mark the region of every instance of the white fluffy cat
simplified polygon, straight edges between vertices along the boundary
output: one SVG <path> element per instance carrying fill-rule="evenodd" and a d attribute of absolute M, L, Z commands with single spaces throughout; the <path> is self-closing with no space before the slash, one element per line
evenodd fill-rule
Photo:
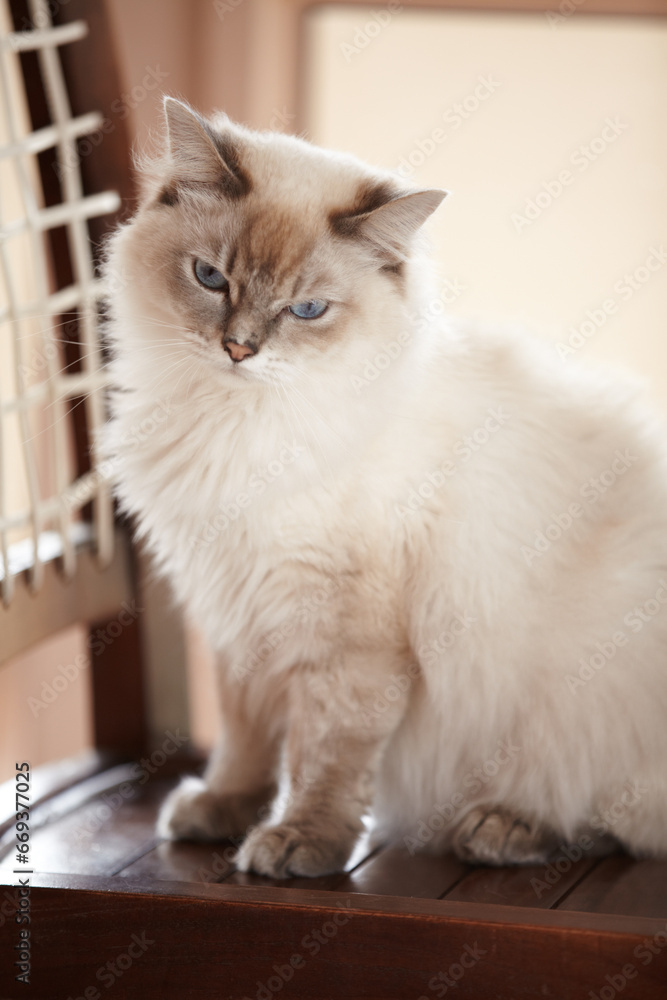
<path fill-rule="evenodd" d="M 212 839 L 249 833 L 239 852 L 239 867 L 275 876 L 322 874 L 343 866 L 372 808 L 380 837 L 404 838 L 411 850 L 453 848 L 462 858 L 497 864 L 543 860 L 556 845 L 581 835 L 610 833 L 636 854 L 667 850 L 667 453 L 664 434 L 627 390 L 555 358 L 553 352 L 526 339 L 430 320 L 437 295 L 419 246 L 419 229 L 445 195 L 440 191 L 409 191 L 394 177 L 295 138 L 249 131 L 221 116 L 208 123 L 178 101 L 166 100 L 167 153 L 147 168 L 144 198 L 135 218 L 112 239 L 107 270 L 116 287 L 109 325 L 115 393 L 105 447 L 119 470 L 118 492 L 179 598 L 217 653 L 224 729 L 203 780 L 189 779 L 167 799 L 159 823 L 166 837 Z M 286 785 L 281 808 L 257 823 L 282 774 Z M 136 435 L 134 429 L 151 418 L 152 434 Z"/>

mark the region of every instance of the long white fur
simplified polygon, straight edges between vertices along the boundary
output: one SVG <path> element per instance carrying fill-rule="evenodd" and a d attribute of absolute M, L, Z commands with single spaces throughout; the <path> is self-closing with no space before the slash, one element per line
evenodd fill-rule
<path fill-rule="evenodd" d="M 642 783 L 639 800 L 618 813 L 612 832 L 636 853 L 667 850 L 667 615 L 662 607 L 634 633 L 623 619 L 652 598 L 667 577 L 667 470 L 664 428 L 637 402 L 635 391 L 555 357 L 552 351 L 517 334 L 484 331 L 453 322 L 421 321 L 438 293 L 417 250 L 407 264 L 407 299 L 386 291 L 387 280 L 369 276 L 361 319 L 341 345 L 299 363 L 267 345 L 240 376 L 221 349 L 193 351 L 179 318 L 150 291 L 151 276 L 138 274 L 132 223 L 112 241 L 108 274 L 133 276 L 118 281 L 109 325 L 116 391 L 105 446 L 118 472 L 118 492 L 175 591 L 220 657 L 221 670 L 233 670 L 294 615 L 300 601 L 334 579 L 336 593 L 243 679 L 255 697 L 267 699 L 301 663 L 331 663 L 333 634 L 393 651 L 375 711 L 392 698 L 392 676 L 403 673 L 410 683 L 409 710 L 388 744 L 378 777 L 375 811 L 383 832 L 414 837 L 438 806 L 453 801 L 457 819 L 478 802 L 494 802 L 543 822 L 568 838 L 618 801 L 626 781 Z M 253 176 L 293 211 L 316 211 L 318 189 L 343 202 L 367 168 L 284 137 L 267 138 L 242 134 L 252 151 Z M 287 445 L 296 445 L 295 459 L 225 528 L 224 513 Z M 629 637 L 590 679 L 572 690 L 566 678 L 622 629 Z M 594 504 L 582 501 L 582 486 L 611 467 L 618 452 L 630 454 L 630 465 Z M 575 502 L 584 510 L 539 556 L 524 550 Z M 475 784 L 469 774 L 493 759 L 500 740 L 515 748 L 511 760 Z M 461 441 L 484 426 L 491 413 L 499 426 L 467 457 Z M 396 356 L 376 378 L 366 365 L 391 342 Z M 432 473 L 450 458 L 456 467 L 439 487 Z M 445 632 L 447 647 L 441 654 L 433 643 Z M 443 832 L 428 847 L 447 843 Z M 417 659 L 421 673 L 407 669 Z"/>

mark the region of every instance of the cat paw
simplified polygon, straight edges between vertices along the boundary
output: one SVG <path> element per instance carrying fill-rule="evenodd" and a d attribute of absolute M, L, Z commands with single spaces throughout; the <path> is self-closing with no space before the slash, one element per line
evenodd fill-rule
<path fill-rule="evenodd" d="M 465 862 L 498 866 L 516 864 L 539 864 L 547 861 L 558 844 L 556 835 L 535 823 L 529 822 L 500 807 L 481 806 L 473 809 L 467 814 L 454 832 L 452 847 L 457 856 Z"/>
<path fill-rule="evenodd" d="M 184 779 L 178 787 L 171 792 L 161 807 L 157 823 L 157 832 L 160 837 L 173 840 L 215 841 L 244 835 L 248 827 L 256 823 L 261 816 L 261 810 L 269 796 L 268 791 L 257 795 L 227 795 L 213 792 L 201 778 L 189 777 Z"/>
<path fill-rule="evenodd" d="M 294 876 L 312 877 L 328 874 L 342 870 L 351 852 L 355 839 L 326 837 L 312 831 L 306 832 L 299 826 L 282 823 L 277 825 L 257 827 L 248 836 L 237 855 L 236 864 L 240 871 L 251 871 L 276 878 L 286 878 Z"/>

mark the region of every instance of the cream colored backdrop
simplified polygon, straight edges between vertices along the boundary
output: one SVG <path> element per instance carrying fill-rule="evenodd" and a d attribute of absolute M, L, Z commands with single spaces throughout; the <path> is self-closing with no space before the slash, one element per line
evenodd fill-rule
<path fill-rule="evenodd" d="M 452 192 L 433 220 L 432 232 L 443 279 L 443 298 L 454 313 L 497 321 L 519 321 L 562 348 L 553 363 L 570 363 L 575 355 L 620 364 L 647 377 L 662 404 L 667 388 L 667 26 L 658 19 L 574 15 L 502 14 L 392 10 L 388 8 L 323 8 L 309 14 L 307 110 L 308 132 L 318 144 L 349 150 L 374 163 L 401 171 L 418 185 L 446 187 Z"/>

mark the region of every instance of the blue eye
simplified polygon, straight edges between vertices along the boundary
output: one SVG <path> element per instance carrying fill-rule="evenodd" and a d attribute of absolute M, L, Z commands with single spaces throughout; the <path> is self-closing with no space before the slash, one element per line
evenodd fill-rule
<path fill-rule="evenodd" d="M 205 287 L 211 290 L 218 291 L 225 291 L 228 287 L 228 282 L 222 273 L 213 266 L 197 258 L 194 265 L 195 274 L 199 282 Z"/>
<path fill-rule="evenodd" d="M 303 319 L 314 319 L 320 317 L 325 312 L 328 307 L 328 302 L 321 300 L 312 300 L 289 306 L 289 311 L 296 316 Z"/>

